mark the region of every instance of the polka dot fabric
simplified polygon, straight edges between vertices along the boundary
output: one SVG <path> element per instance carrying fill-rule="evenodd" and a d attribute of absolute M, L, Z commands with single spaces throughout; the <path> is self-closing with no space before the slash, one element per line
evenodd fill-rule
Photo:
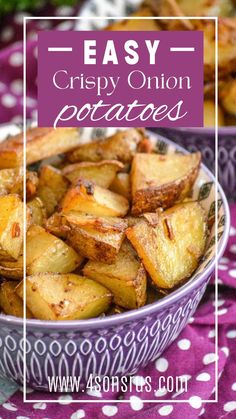
<path fill-rule="evenodd" d="M 95 389 L 82 394 L 59 394 L 53 395 L 34 392 L 28 388 L 27 397 L 31 399 L 51 399 L 56 398 L 60 403 L 56 405 L 49 403 L 35 403 L 31 405 L 22 403 L 22 394 L 20 390 L 0 407 L 0 418 L 15 419 L 44 419 L 54 419 L 56 410 L 56 418 L 65 419 L 95 418 L 102 419 L 112 417 L 122 419 L 132 417 L 139 419 L 146 418 L 150 419 L 163 418 L 178 419 L 189 418 L 194 419 L 199 417 L 205 419 L 226 418 L 236 418 L 236 280 L 234 274 L 236 267 L 236 203 L 231 208 L 231 233 L 226 251 L 220 262 L 219 277 L 221 281 L 219 288 L 219 298 L 217 306 L 214 301 L 214 285 L 209 286 L 202 302 L 187 326 L 181 334 L 161 356 L 147 367 L 138 371 L 130 380 L 132 381 L 132 389 L 125 392 L 103 393 Z M 215 400 L 215 342 L 214 315 L 217 307 L 219 311 L 219 334 L 218 375 L 219 403 L 204 404 L 204 400 Z M 181 388 L 168 392 L 154 387 L 161 376 L 184 378 L 188 383 L 188 391 L 186 392 Z M 153 388 L 151 392 L 147 391 L 144 384 L 147 376 L 151 376 Z M 154 403 L 143 403 L 144 399 L 163 400 L 169 400 L 166 402 Z M 70 403 L 72 399 L 81 399 L 81 404 L 74 404 Z M 173 403 L 182 400 L 188 400 L 188 403 Z M 87 399 L 95 401 L 95 403 L 82 402 Z M 128 403 L 117 403 L 116 400 L 124 400 Z M 110 404 L 105 400 L 115 400 Z M 96 400 L 104 400 L 97 404 Z"/>

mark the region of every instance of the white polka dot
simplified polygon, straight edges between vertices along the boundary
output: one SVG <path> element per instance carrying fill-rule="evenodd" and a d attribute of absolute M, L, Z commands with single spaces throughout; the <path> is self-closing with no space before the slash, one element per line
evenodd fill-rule
<path fill-rule="evenodd" d="M 69 6 L 61 6 L 56 9 L 56 15 L 61 16 L 68 16 L 73 14 L 73 8 Z"/>
<path fill-rule="evenodd" d="M 218 266 L 219 270 L 221 270 L 225 271 L 229 268 L 227 266 L 219 264 Z"/>
<path fill-rule="evenodd" d="M 133 377 L 132 378 L 132 382 L 133 382 L 135 386 L 139 386 L 141 387 L 145 385 L 146 383 L 145 379 L 143 378 L 145 377 L 139 376 L 135 376 Z"/>
<path fill-rule="evenodd" d="M 236 330 L 229 330 L 226 335 L 228 338 L 233 339 L 231 338 L 236 338 Z"/>
<path fill-rule="evenodd" d="M 208 334 L 209 339 L 210 338 L 214 338 L 215 336 L 215 330 L 210 330 Z"/>
<path fill-rule="evenodd" d="M 236 381 L 234 384 L 233 382 L 231 389 L 234 391 L 236 391 Z"/>
<path fill-rule="evenodd" d="M 229 401 L 231 402 L 227 402 L 224 406 L 224 411 L 226 412 L 230 412 L 234 410 L 236 410 L 236 401 Z"/>
<path fill-rule="evenodd" d="M 70 21 L 66 21 L 61 23 L 57 26 L 57 30 L 63 30 L 61 31 L 65 30 L 64 31 L 72 29 L 73 23 Z"/>
<path fill-rule="evenodd" d="M 80 409 L 78 410 L 71 415 L 70 419 L 81 419 L 85 417 L 85 411 L 82 409 Z"/>
<path fill-rule="evenodd" d="M 18 95 L 22 94 L 23 90 L 23 81 L 21 79 L 17 79 L 13 81 L 10 86 L 11 89 L 14 94 L 20 94 Z"/>
<path fill-rule="evenodd" d="M 45 410 L 47 406 L 46 403 L 40 402 L 33 404 L 33 408 L 36 410 Z"/>
<path fill-rule="evenodd" d="M 177 346 L 178 344 L 179 349 L 184 350 L 188 350 L 190 348 L 191 344 L 191 343 L 189 339 L 183 339 L 179 341 L 178 340 Z"/>
<path fill-rule="evenodd" d="M 221 349 L 228 358 L 229 355 L 229 348 L 225 347 L 222 347 Z"/>
<path fill-rule="evenodd" d="M 23 23 L 23 18 L 25 17 L 29 17 L 30 15 L 31 14 L 25 12 L 23 13 L 17 13 L 14 17 L 15 24 L 16 23 L 22 25 Z"/>
<path fill-rule="evenodd" d="M 4 83 L 0 81 L 0 91 L 3 92 L 6 88 L 6 87 L 5 83 Z"/>
<path fill-rule="evenodd" d="M 156 360 L 155 364 L 155 368 L 160 372 L 164 372 L 168 369 L 168 365 L 169 365 L 167 360 L 164 358 L 160 358 Z"/>
<path fill-rule="evenodd" d="M 156 397 L 162 397 L 166 395 L 167 393 L 167 392 L 166 388 L 161 388 L 157 390 L 154 392 L 154 393 Z"/>
<path fill-rule="evenodd" d="M 70 404 L 71 400 L 73 400 L 72 396 L 70 395 L 63 395 L 59 397 L 58 398 L 58 403 L 61 404 L 65 405 Z"/>
<path fill-rule="evenodd" d="M 219 307 L 220 306 L 222 306 L 225 302 L 226 301 L 222 299 L 218 299 L 218 301 L 213 301 L 213 305 L 215 306 L 215 305 Z"/>
<path fill-rule="evenodd" d="M 89 389 L 85 392 L 90 396 L 100 398 L 102 397 L 102 393 L 95 387 L 93 388 Z"/>
<path fill-rule="evenodd" d="M 236 269 L 233 269 L 229 271 L 229 275 L 234 278 L 236 278 Z"/>
<path fill-rule="evenodd" d="M 203 358 L 203 363 L 206 365 L 211 364 L 209 363 L 215 362 L 216 358 L 216 354 L 214 353 L 210 353 L 206 354 Z"/>
<path fill-rule="evenodd" d="M 118 408 L 115 406 L 110 406 L 106 405 L 102 407 L 102 411 L 105 416 L 111 417 L 116 415 L 118 411 Z"/>
<path fill-rule="evenodd" d="M 21 66 L 23 62 L 23 54 L 21 52 L 17 51 L 13 53 L 12 53 L 9 59 L 10 64 L 13 66 Z"/>
<path fill-rule="evenodd" d="M 200 411 L 199 416 L 200 416 L 204 414 L 205 413 L 205 409 L 204 408 Z"/>
<path fill-rule="evenodd" d="M 232 236 L 236 235 L 236 227 L 235 229 L 232 225 L 230 228 L 230 236 Z"/>
<path fill-rule="evenodd" d="M 226 314 L 228 310 L 227 308 L 224 308 L 217 311 L 218 316 Z"/>
<path fill-rule="evenodd" d="M 231 245 L 229 249 L 230 251 L 231 252 L 236 254 L 236 244 L 232 244 L 234 245 Z"/>
<path fill-rule="evenodd" d="M 209 373 L 204 372 L 200 374 L 196 377 L 197 382 L 198 381 L 203 381 L 205 382 L 210 380 L 211 378 Z"/>
<path fill-rule="evenodd" d="M 226 257 L 223 257 L 220 259 L 220 263 L 225 264 L 223 263 L 228 263 L 229 261 L 230 260 Z"/>
<path fill-rule="evenodd" d="M 29 419 L 29 417 L 23 416 L 17 416 L 16 419 Z"/>
<path fill-rule="evenodd" d="M 194 317 L 190 317 L 188 321 L 189 324 L 190 322 L 190 324 L 194 322 Z"/>
<path fill-rule="evenodd" d="M 5 42 L 9 42 L 12 38 L 14 34 L 13 28 L 10 26 L 5 27 L 2 31 L 1 36 L 1 41 Z"/>
<path fill-rule="evenodd" d="M 191 396 L 189 399 L 189 403 L 191 406 L 192 407 L 195 409 L 199 409 L 202 405 L 202 401 L 200 397 L 198 396 Z"/>
<path fill-rule="evenodd" d="M 217 280 L 218 284 L 223 284 L 223 282 L 219 277 Z"/>
<path fill-rule="evenodd" d="M 16 411 L 18 410 L 16 406 L 13 404 L 9 402 L 7 403 L 3 403 L 2 407 L 3 406 L 6 410 L 12 411 Z"/>
<path fill-rule="evenodd" d="M 173 406 L 171 405 L 166 405 L 162 407 L 158 410 L 158 413 L 162 416 L 168 416 L 173 410 Z"/>
<path fill-rule="evenodd" d="M 34 57 L 37 59 L 38 57 L 38 49 L 36 46 L 33 52 Z"/>
<path fill-rule="evenodd" d="M 138 411 L 142 409 L 143 407 L 143 402 L 139 397 L 135 396 L 131 396 L 130 399 L 130 403 L 131 407 L 133 410 Z"/>
<path fill-rule="evenodd" d="M 12 95 L 7 93 L 3 95 L 1 99 L 2 105 L 8 108 L 10 108 L 14 107 L 16 103 L 16 98 Z"/>
<path fill-rule="evenodd" d="M 26 100 L 26 106 L 29 107 L 35 107 L 37 104 L 37 100 L 33 98 L 29 97 L 27 97 Z"/>
<path fill-rule="evenodd" d="M 185 388 L 183 388 L 181 389 L 172 395 L 172 399 L 177 397 L 181 394 L 185 392 Z"/>

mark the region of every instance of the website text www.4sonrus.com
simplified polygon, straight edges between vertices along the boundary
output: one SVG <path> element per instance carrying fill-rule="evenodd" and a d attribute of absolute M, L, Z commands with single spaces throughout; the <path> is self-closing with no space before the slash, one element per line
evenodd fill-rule
<path fill-rule="evenodd" d="M 160 375 L 159 377 L 155 378 L 148 376 L 144 377 L 136 376 L 132 377 L 122 376 L 121 377 L 115 376 L 111 377 L 105 376 L 101 377 L 99 376 L 95 376 L 91 374 L 88 378 L 87 382 L 82 381 L 80 376 L 58 376 L 48 377 L 48 386 L 50 392 L 86 392 L 95 390 L 104 393 L 113 392 L 111 393 L 120 392 L 125 392 L 134 390 L 138 392 L 156 393 L 164 395 L 168 393 L 183 393 L 188 391 L 188 377 L 184 375 L 174 377 L 170 375 L 168 376 L 164 376 Z"/>

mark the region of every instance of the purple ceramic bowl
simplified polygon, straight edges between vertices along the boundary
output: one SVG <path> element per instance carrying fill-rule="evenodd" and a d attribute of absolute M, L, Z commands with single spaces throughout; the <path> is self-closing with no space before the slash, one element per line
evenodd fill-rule
<path fill-rule="evenodd" d="M 166 137 L 180 145 L 190 152 L 196 151 L 197 149 L 201 150 L 203 161 L 210 170 L 214 173 L 215 167 L 215 130 L 212 128 L 179 128 L 175 129 L 169 128 L 159 128 L 154 131 Z M 236 127 L 219 127 L 218 134 L 218 157 L 219 181 L 228 199 L 236 201 Z"/>
<path fill-rule="evenodd" d="M 201 273 L 171 294 L 156 302 L 139 309 L 108 317 L 79 321 L 49 321 L 27 320 L 26 345 L 26 374 L 27 386 L 39 390 L 48 391 L 48 377 L 55 376 L 72 376 L 81 377 L 81 383 L 86 383 L 90 375 L 97 376 L 120 376 L 133 374 L 140 368 L 159 357 L 163 352 L 177 337 L 195 311 L 204 293 L 209 280 L 214 270 L 215 262 L 215 256 L 208 264 Z M 0 374 L 19 383 L 23 383 L 23 323 L 22 319 L 10 316 L 0 315 Z M 225 220 L 224 229 L 218 245 L 218 259 L 222 255 L 226 245 L 229 233 L 230 219 L 228 204 L 222 188 L 218 186 Z M 206 167 L 202 166 L 204 173 L 215 183 L 214 177 Z M 169 140 L 164 140 L 169 144 Z"/>

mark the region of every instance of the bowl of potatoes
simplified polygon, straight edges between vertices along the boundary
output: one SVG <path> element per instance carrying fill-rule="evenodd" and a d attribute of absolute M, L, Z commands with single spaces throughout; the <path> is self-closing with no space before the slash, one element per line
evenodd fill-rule
<path fill-rule="evenodd" d="M 179 334 L 193 314 L 203 295 L 217 260 L 223 253 L 229 233 L 229 209 L 224 193 L 212 174 L 201 162 L 201 152 L 189 153 L 169 140 L 145 129 L 135 128 L 117 130 L 113 129 L 29 128 L 26 133 L 26 151 L 25 194 L 23 190 L 23 134 L 17 126 L 5 126 L 0 129 L 0 253 L 0 374 L 22 384 L 24 366 L 23 301 L 25 296 L 26 319 L 25 362 L 27 385 L 35 389 L 49 391 L 49 377 L 77 376 L 83 386 L 92 377 L 131 375 L 158 357 Z M 26 239 L 24 248 L 24 217 Z M 218 243 L 218 254 L 216 254 L 216 239 Z M 24 278 L 24 254 L 25 258 L 25 283 Z"/>

